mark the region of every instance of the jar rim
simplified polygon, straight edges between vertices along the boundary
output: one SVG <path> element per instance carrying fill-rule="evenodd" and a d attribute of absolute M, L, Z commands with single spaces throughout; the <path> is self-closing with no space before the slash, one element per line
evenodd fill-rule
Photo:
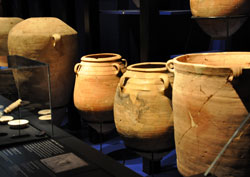
<path fill-rule="evenodd" d="M 81 58 L 81 61 L 96 62 L 101 62 L 116 61 L 121 59 L 122 58 L 121 55 L 114 53 L 98 53 L 94 54 L 90 54 L 86 55 Z"/>
<path fill-rule="evenodd" d="M 150 72 L 166 72 L 167 70 L 166 63 L 164 62 L 141 62 L 143 63 L 139 63 L 133 64 L 127 67 L 127 70 L 132 71 Z"/>
<path fill-rule="evenodd" d="M 178 56 L 173 59 L 174 64 L 180 65 L 191 66 L 200 67 L 215 68 L 230 68 L 233 66 L 240 66 L 244 68 L 250 68 L 250 52 L 213 52 L 209 53 L 194 53 L 182 55 Z M 237 57 L 242 57 L 244 56 L 249 56 L 249 62 L 240 63 L 239 59 L 238 61 L 237 59 L 236 61 Z M 226 63 L 224 62 L 228 59 L 224 57 L 235 57 L 234 63 Z M 209 59 L 213 57 L 219 57 L 216 60 L 216 62 L 212 61 L 216 59 L 209 61 Z M 200 61 L 194 59 L 198 58 L 198 56 Z M 222 61 L 223 59 L 223 63 Z"/>

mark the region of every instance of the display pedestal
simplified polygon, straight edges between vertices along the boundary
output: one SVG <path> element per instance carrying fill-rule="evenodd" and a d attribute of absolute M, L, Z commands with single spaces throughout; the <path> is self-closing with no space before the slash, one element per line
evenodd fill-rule
<path fill-rule="evenodd" d="M 110 138 L 110 136 L 114 133 L 115 129 L 115 124 L 113 123 L 88 123 L 88 129 L 89 141 L 94 144 L 101 143 L 105 141 Z"/>
<path fill-rule="evenodd" d="M 238 31 L 248 18 L 248 15 L 238 15 L 234 16 L 228 16 L 208 17 L 198 17 L 192 16 L 192 19 L 195 19 L 200 27 L 201 27 L 203 31 L 211 37 L 211 40 L 209 48 L 210 51 L 230 51 L 231 49 L 231 36 Z"/>
<path fill-rule="evenodd" d="M 142 152 L 136 151 L 135 150 L 136 154 L 140 155 L 143 159 L 143 172 L 153 175 L 154 174 L 160 173 L 162 168 L 161 165 L 161 161 L 163 157 L 167 155 L 170 151 L 160 152 Z"/>
<path fill-rule="evenodd" d="M 143 172 L 147 173 L 148 174 L 160 173 L 161 171 L 161 159 L 156 161 L 149 159 L 148 159 L 144 157 L 143 158 Z"/>

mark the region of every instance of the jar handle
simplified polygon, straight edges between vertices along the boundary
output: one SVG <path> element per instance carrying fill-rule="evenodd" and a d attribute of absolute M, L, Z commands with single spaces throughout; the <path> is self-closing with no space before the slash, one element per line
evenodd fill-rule
<path fill-rule="evenodd" d="M 57 44 L 61 39 L 61 35 L 57 33 L 56 33 L 52 35 L 53 43 L 53 47 L 55 48 Z"/>
<path fill-rule="evenodd" d="M 125 68 L 127 67 L 127 60 L 125 59 L 121 59 L 124 64 Z"/>
<path fill-rule="evenodd" d="M 82 64 L 81 63 L 77 63 L 74 67 L 74 71 L 77 75 L 80 70 L 82 66 Z"/>
<path fill-rule="evenodd" d="M 121 77 L 119 84 L 120 88 L 123 89 L 124 88 L 126 84 L 129 79 L 129 77 Z"/>
<path fill-rule="evenodd" d="M 161 74 L 160 79 L 163 83 L 164 85 L 164 90 L 166 90 L 169 86 L 169 79 L 167 75 L 162 75 Z"/>
<path fill-rule="evenodd" d="M 120 65 L 117 63 L 114 63 L 112 64 L 114 68 L 115 66 L 116 72 L 115 74 L 118 75 L 120 73 L 121 69 Z"/>
<path fill-rule="evenodd" d="M 166 64 L 166 67 L 169 72 L 174 72 L 174 59 L 170 59 L 172 60 L 168 60 Z"/>
<path fill-rule="evenodd" d="M 232 72 L 228 78 L 229 81 L 233 81 L 233 78 L 236 77 L 240 76 L 242 73 L 242 67 L 240 66 L 236 66 L 229 68 L 233 71 Z"/>

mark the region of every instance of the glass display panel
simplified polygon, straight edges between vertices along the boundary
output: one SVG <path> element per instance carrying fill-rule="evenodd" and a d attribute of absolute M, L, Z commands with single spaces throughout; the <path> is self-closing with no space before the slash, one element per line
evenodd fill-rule
<path fill-rule="evenodd" d="M 50 80 L 49 65 L 38 61 L 18 56 L 0 56 L 0 146 L 7 145 L 15 143 L 47 138 L 53 135 L 52 110 L 51 112 Z"/>

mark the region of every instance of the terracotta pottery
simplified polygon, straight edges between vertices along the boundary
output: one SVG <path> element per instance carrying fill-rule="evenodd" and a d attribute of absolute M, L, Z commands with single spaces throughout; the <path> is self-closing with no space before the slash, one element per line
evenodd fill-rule
<path fill-rule="evenodd" d="M 191 11 L 194 16 L 203 17 L 210 17 L 225 16 L 244 15 L 248 14 L 250 10 L 249 8 L 250 4 L 250 1 L 248 0 L 236 0 L 232 1 L 224 0 L 190 0 L 190 5 Z"/>
<path fill-rule="evenodd" d="M 9 53 L 12 55 L 17 55 L 40 61 L 49 64 L 50 69 L 52 104 L 53 109 L 65 107 L 68 103 L 73 91 L 74 78 L 74 74 L 73 69 L 76 62 L 77 42 L 77 32 L 69 26 L 59 19 L 51 17 L 45 17 L 41 18 L 30 18 L 23 21 L 10 30 L 8 42 Z"/>
<path fill-rule="evenodd" d="M 190 6 L 192 14 L 196 19 L 201 28 L 209 35 L 213 38 L 218 39 L 225 38 L 230 36 L 236 32 L 247 19 L 248 14 L 249 16 L 250 8 L 250 0 L 237 0 L 233 1 L 223 0 L 190 0 Z M 229 18 L 224 18 L 224 17 L 228 17 Z"/>
<path fill-rule="evenodd" d="M 121 76 L 126 70 L 127 61 L 124 59 L 122 59 L 120 55 L 112 53 L 101 53 L 99 54 L 92 54 L 83 56 L 80 63 L 76 64 L 74 70 L 76 74 L 74 93 L 74 104 L 78 110 L 82 111 L 84 117 L 87 121 L 92 122 L 113 122 L 113 111 L 114 97 L 116 88 Z"/>
<path fill-rule="evenodd" d="M 0 32 L 0 56 L 7 56 L 8 54 L 8 47 L 7 43 L 9 31 L 18 23 L 24 20 L 20 18 L 10 17 L 0 17 L 0 27 L 1 25 Z M 0 59 L 0 64 L 1 62 L 1 57 Z"/>
<path fill-rule="evenodd" d="M 114 106 L 114 117 L 116 129 L 123 139 L 127 147 L 144 152 L 156 152 L 165 151 L 174 148 L 174 136 L 172 112 L 171 99 L 171 86 L 169 83 L 169 78 L 165 63 L 159 62 L 150 62 L 146 63 L 142 63 L 130 65 L 122 77 L 116 91 Z"/>
<path fill-rule="evenodd" d="M 18 23 L 22 21 L 24 19 L 19 18 L 11 17 L 0 17 L 0 67 L 8 67 L 7 57 L 9 53 L 7 43 L 9 31 L 10 31 L 12 27 L 13 27 Z M 13 97 L 16 91 L 16 86 L 14 80 L 13 75 L 11 70 L 1 70 L 0 73 L 0 82 L 1 80 L 0 89 L 0 94 L 10 99 L 10 98 L 17 99 Z M 0 11 L 1 11 L 1 0 L 0 2 Z M 0 16 L 1 16 L 1 12 L 0 12 Z"/>
<path fill-rule="evenodd" d="M 170 71 L 174 71 L 173 102 L 175 140 L 177 158 L 177 165 L 178 169 L 183 176 L 190 176 L 204 173 L 248 114 L 245 103 L 250 99 L 249 89 L 250 75 L 250 53 L 246 52 L 227 52 L 223 53 L 204 53 L 183 55 L 175 58 L 167 63 Z M 249 176 L 250 157 L 250 153 L 249 149 L 250 145 L 250 123 L 248 123 L 228 147 L 211 172 L 217 176 L 234 176 L 241 177 Z M 244 86 L 235 89 L 234 83 Z M 246 72 L 247 77 L 243 76 Z M 248 103 L 247 109 L 250 108 Z M 171 69 L 173 65 L 175 69 Z"/>

